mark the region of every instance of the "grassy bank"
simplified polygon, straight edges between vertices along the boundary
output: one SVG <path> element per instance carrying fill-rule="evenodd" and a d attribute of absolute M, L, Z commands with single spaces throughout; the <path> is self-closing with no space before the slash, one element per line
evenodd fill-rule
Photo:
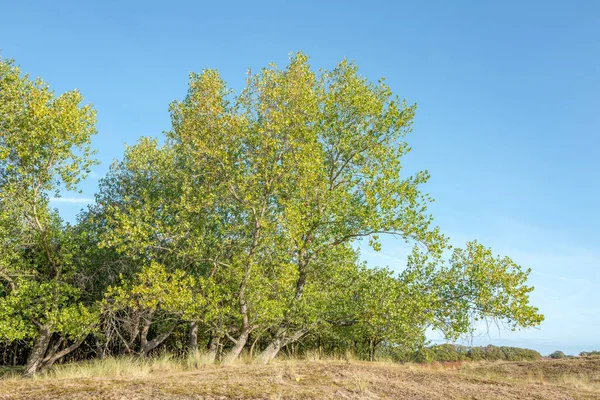
<path fill-rule="evenodd" d="M 110 359 L 74 365 L 59 366 L 45 374 L 29 380 L 7 374 L 0 381 L 0 399 L 52 399 L 57 398 L 80 399 L 335 399 L 575 399 L 600 399 L 600 358 L 491 363 L 487 362 L 415 364 L 396 364 L 384 362 L 367 362 L 340 359 L 282 360 L 266 365 L 254 364 L 245 359 L 230 365 L 204 365 L 201 359 L 176 360 L 166 355 L 148 360 Z"/>

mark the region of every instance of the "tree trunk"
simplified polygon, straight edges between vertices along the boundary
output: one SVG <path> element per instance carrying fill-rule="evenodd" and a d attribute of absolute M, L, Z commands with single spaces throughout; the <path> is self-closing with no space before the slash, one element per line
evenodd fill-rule
<path fill-rule="evenodd" d="M 258 358 L 259 362 L 263 363 L 267 363 L 274 359 L 277 355 L 283 346 L 283 342 L 282 338 L 276 338 L 259 354 Z"/>
<path fill-rule="evenodd" d="M 19 350 L 18 342 L 15 342 L 14 347 L 13 358 L 12 362 L 12 366 L 17 366 L 17 362 L 18 358 Z"/>
<path fill-rule="evenodd" d="M 157 347 L 165 340 L 169 337 L 177 325 L 175 322 L 169 329 L 169 330 L 165 332 L 160 334 L 148 342 L 147 337 L 147 332 L 142 336 L 143 340 L 141 342 L 140 355 L 143 357 L 147 357 L 148 353 Z"/>
<path fill-rule="evenodd" d="M 198 350 L 198 322 L 193 320 L 190 324 L 189 345 L 189 353 L 192 354 L 196 354 Z"/>
<path fill-rule="evenodd" d="M 209 363 L 213 363 L 215 362 L 219 347 L 221 337 L 217 334 L 215 333 L 211 335 L 211 338 L 208 345 L 208 351 L 206 357 L 206 361 Z"/>
<path fill-rule="evenodd" d="M 58 346 L 54 349 L 52 351 L 48 356 L 44 358 L 41 368 L 44 369 L 50 368 L 56 361 L 63 357 L 67 355 L 78 348 L 83 342 L 87 336 L 87 334 L 78 339 L 78 340 L 69 346 L 57 352 Z M 61 338 L 60 342 L 64 342 L 64 338 Z"/>
<path fill-rule="evenodd" d="M 282 348 L 290 344 L 295 342 L 308 332 L 305 330 L 299 330 L 288 336 L 277 335 L 275 339 L 268 345 L 266 349 L 262 351 L 258 357 L 258 360 L 262 363 L 267 363 L 274 359 Z"/>
<path fill-rule="evenodd" d="M 101 342 L 100 342 L 97 338 L 95 342 L 96 346 L 96 351 L 99 359 L 102 360 L 105 358 L 105 350 L 103 347 Z"/>
<path fill-rule="evenodd" d="M 52 337 L 52 333 L 48 326 L 42 326 L 39 330 L 38 336 L 36 340 L 33 348 L 27 360 L 26 369 L 25 367 L 24 376 L 29 377 L 33 377 L 41 369 L 44 359 L 47 350 Z"/>
<path fill-rule="evenodd" d="M 247 286 L 247 282 L 249 278 L 248 273 L 249 269 L 246 269 L 244 277 L 240 286 L 239 297 L 239 301 L 240 313 L 242 317 L 242 327 L 240 335 L 235 340 L 229 336 L 228 336 L 234 343 L 233 347 L 223 360 L 224 363 L 228 363 L 238 358 L 246 344 L 251 330 L 249 321 L 248 308 L 245 297 L 245 291 Z"/>
<path fill-rule="evenodd" d="M 276 337 L 258 357 L 259 361 L 263 363 L 267 363 L 275 358 L 281 349 L 281 348 L 298 340 L 308 332 L 302 329 L 297 331 L 291 335 L 286 337 L 285 334 L 289 319 L 286 315 L 281 322 Z M 298 252 L 298 270 L 299 274 L 296 283 L 296 287 L 293 302 L 299 301 L 302 297 L 306 283 L 308 262 L 306 250 L 304 249 Z M 291 305 L 289 311 L 291 310 Z"/>
<path fill-rule="evenodd" d="M 247 342 L 250 333 L 248 329 L 244 329 L 235 342 L 233 348 L 229 352 L 224 358 L 223 363 L 229 363 L 235 360 L 239 357 L 245 346 Z"/>

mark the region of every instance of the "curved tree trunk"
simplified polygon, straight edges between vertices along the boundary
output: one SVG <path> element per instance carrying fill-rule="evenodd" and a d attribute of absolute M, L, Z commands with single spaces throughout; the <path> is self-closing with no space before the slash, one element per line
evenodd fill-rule
<path fill-rule="evenodd" d="M 147 341 L 147 330 L 142 329 L 144 333 L 141 338 L 140 355 L 143 357 L 147 357 L 148 353 L 157 347 L 165 340 L 169 337 L 177 325 L 175 322 L 167 331 L 158 335 L 151 340 Z"/>
<path fill-rule="evenodd" d="M 263 363 L 267 363 L 273 360 L 278 354 L 281 349 L 286 346 L 297 341 L 308 332 L 305 330 L 299 330 L 288 336 L 279 335 L 262 351 L 258 357 L 258 360 Z"/>
<path fill-rule="evenodd" d="M 249 270 L 246 269 L 244 277 L 240 286 L 239 297 L 239 301 L 240 313 L 242 317 L 242 324 L 241 333 L 236 340 L 227 334 L 228 338 L 234 342 L 234 346 L 224 358 L 222 362 L 228 363 L 238 358 L 247 342 L 251 331 L 252 330 L 249 321 L 249 314 L 245 296 L 245 292 L 247 287 L 247 282 L 249 279 Z M 255 240 L 257 240 L 257 236 L 255 236 Z"/>
<path fill-rule="evenodd" d="M 28 377 L 32 377 L 39 372 L 42 366 L 46 352 L 50 343 L 52 337 L 52 333 L 48 326 L 41 326 L 33 348 L 27 360 L 26 367 L 25 366 L 24 376 Z"/>
<path fill-rule="evenodd" d="M 39 335 L 35 342 L 34 347 L 28 358 L 24 374 L 27 377 L 32 377 L 36 374 L 52 366 L 55 362 L 78 348 L 83 342 L 87 336 L 87 334 L 82 336 L 70 345 L 60 350 L 59 349 L 66 341 L 64 337 L 60 337 L 56 342 L 52 348 L 50 348 L 50 344 L 53 334 L 48 326 L 42 326 L 40 329 Z"/>
<path fill-rule="evenodd" d="M 238 337 L 234 343 L 233 347 L 226 355 L 223 360 L 224 363 L 229 363 L 235 360 L 239 357 L 245 346 L 248 340 L 249 334 L 249 329 L 245 329 Z"/>
<path fill-rule="evenodd" d="M 283 340 L 280 338 L 276 338 L 259 354 L 258 358 L 259 362 L 263 363 L 267 363 L 274 359 L 277 355 L 283 346 Z"/>
<path fill-rule="evenodd" d="M 87 333 L 69 346 L 57 352 L 59 345 L 55 346 L 48 355 L 44 358 L 42 366 L 41 365 L 42 370 L 49 368 L 58 360 L 63 357 L 67 355 L 78 348 L 83 342 L 87 336 Z M 64 343 L 64 338 L 59 339 L 59 343 Z"/>
<path fill-rule="evenodd" d="M 258 357 L 259 361 L 263 363 L 267 363 L 275 358 L 281 349 L 281 348 L 298 340 L 308 332 L 302 328 L 290 335 L 286 335 L 289 319 L 285 316 L 280 325 L 274 340 L 265 348 Z M 307 273 L 307 267 L 310 260 L 305 249 L 298 252 L 298 270 L 299 274 L 296 283 L 295 294 L 293 300 L 293 302 L 299 301 L 302 297 L 306 285 Z M 307 238 L 307 244 L 311 240 Z"/>

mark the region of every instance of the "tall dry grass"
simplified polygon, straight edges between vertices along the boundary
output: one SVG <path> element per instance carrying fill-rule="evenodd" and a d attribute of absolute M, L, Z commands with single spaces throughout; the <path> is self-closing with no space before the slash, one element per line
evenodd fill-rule
<path fill-rule="evenodd" d="M 104 377 L 108 378 L 123 377 L 143 377 L 155 373 L 174 373 L 188 371 L 211 366 L 221 365 L 212 361 L 208 354 L 201 352 L 196 352 L 182 358 L 166 352 L 157 354 L 146 358 L 127 356 L 114 356 L 66 364 L 57 364 L 50 369 L 36 376 L 35 379 L 64 379 Z M 251 364 L 256 361 L 245 352 L 237 359 L 228 363 L 230 365 Z M 18 373 L 13 373 L 10 377 L 14 378 L 18 377 Z"/>
<path fill-rule="evenodd" d="M 159 372 L 163 373 L 168 372 L 180 372 L 186 369 L 187 360 L 178 359 L 167 353 L 163 353 L 149 358 L 137 358 L 125 356 L 113 357 L 109 357 L 80 362 L 55 365 L 51 369 L 36 376 L 36 379 L 62 379 L 81 378 L 104 377 L 110 378 L 119 377 L 137 377 L 146 376 L 152 373 Z"/>

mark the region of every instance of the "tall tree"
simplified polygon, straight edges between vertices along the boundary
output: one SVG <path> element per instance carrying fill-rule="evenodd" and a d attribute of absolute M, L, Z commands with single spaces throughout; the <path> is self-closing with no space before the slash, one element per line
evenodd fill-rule
<path fill-rule="evenodd" d="M 95 323 L 95 316 L 88 305 L 79 301 L 80 291 L 76 281 L 77 263 L 73 262 L 73 243 L 72 230 L 65 226 L 49 205 L 49 195 L 59 196 L 62 189 L 74 190 L 94 163 L 90 146 L 91 137 L 95 134 L 95 112 L 90 105 L 81 105 L 82 95 L 76 90 L 57 96 L 41 79 L 31 80 L 11 60 L 0 60 L 0 207 L 2 226 L 0 239 L 9 257 L 0 262 L 0 277 L 3 287 L 0 291 L 0 336 L 9 340 L 32 339 L 34 343 L 24 374 L 32 375 L 77 348 Z"/>
<path fill-rule="evenodd" d="M 336 247 L 366 238 L 375 250 L 379 249 L 378 235 L 392 235 L 407 241 L 417 241 L 438 256 L 444 248 L 446 240 L 436 227 L 431 226 L 432 217 L 427 213 L 429 197 L 420 190 L 428 178 L 427 172 L 418 172 L 413 176 L 402 174 L 402 159 L 410 149 L 404 138 L 410 131 L 415 108 L 395 96 L 382 80 L 374 85 L 359 74 L 356 65 L 343 60 L 334 70 L 323 72 L 314 82 L 311 92 L 315 93 L 315 105 L 309 102 L 309 109 L 315 109 L 315 113 L 307 115 L 302 104 L 306 96 L 301 97 L 298 106 L 288 106 L 294 102 L 279 98 L 279 105 L 285 107 L 295 125 L 287 128 L 294 131 L 300 125 L 311 131 L 309 143 L 302 142 L 304 168 L 296 168 L 286 187 L 289 191 L 280 197 L 281 223 L 290 241 L 297 276 L 293 299 L 281 321 L 274 340 L 260 356 L 265 362 L 275 356 L 280 348 L 279 343 L 289 343 L 289 336 L 295 337 L 307 327 L 294 326 L 293 317 L 296 305 L 303 297 L 310 269 L 318 266 L 314 261 L 321 255 Z M 291 65 L 305 71 L 309 70 L 306 57 L 300 54 L 292 59 Z M 293 77 L 290 87 L 303 87 L 303 81 Z"/>
<path fill-rule="evenodd" d="M 189 161 L 189 176 L 198 177 L 201 184 L 210 189 L 210 195 L 205 198 L 204 207 L 216 214 L 226 234 L 221 252 L 225 256 L 218 268 L 227 271 L 228 281 L 223 283 L 234 295 L 238 304 L 222 333 L 234 344 L 225 359 L 233 359 L 239 356 L 252 332 L 272 322 L 282 311 L 282 305 L 289 293 L 293 268 L 278 221 L 280 213 L 278 199 L 293 170 L 306 163 L 307 154 L 302 157 L 295 153 L 303 149 L 300 145 L 304 131 L 286 129 L 286 110 L 275 94 L 284 95 L 286 77 L 267 69 L 257 76 L 249 76 L 247 86 L 241 95 L 231 101 L 224 83 L 215 71 L 208 70 L 199 75 L 191 74 L 188 96 L 181 102 L 175 102 L 172 106 L 173 130 L 169 136 L 181 154 L 185 154 Z M 290 66 L 290 74 L 305 73 Z M 311 73 L 304 76 L 310 85 Z"/>

